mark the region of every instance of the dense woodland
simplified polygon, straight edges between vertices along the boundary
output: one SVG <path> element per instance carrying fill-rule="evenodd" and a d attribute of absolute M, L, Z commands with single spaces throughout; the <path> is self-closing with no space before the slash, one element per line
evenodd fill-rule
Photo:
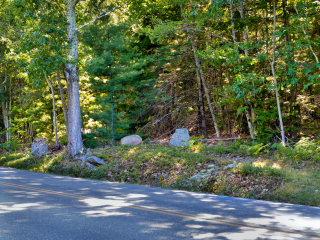
<path fill-rule="evenodd" d="M 0 119 L 1 147 L 11 149 L 32 142 L 37 136 L 68 145 L 68 153 L 72 156 L 77 155 L 83 147 L 94 147 L 112 143 L 129 134 L 138 133 L 146 138 L 167 138 L 178 128 L 185 127 L 195 136 L 206 138 L 240 137 L 265 143 L 272 142 L 292 143 L 306 136 L 313 138 L 319 137 L 320 111 L 319 79 L 320 27 L 319 1 L 285 0 L 142 0 L 116 1 L 92 0 L 88 1 L 70 0 L 41 1 L 37 0 L 2 0 L 0 4 L 0 89 L 1 115 Z"/>

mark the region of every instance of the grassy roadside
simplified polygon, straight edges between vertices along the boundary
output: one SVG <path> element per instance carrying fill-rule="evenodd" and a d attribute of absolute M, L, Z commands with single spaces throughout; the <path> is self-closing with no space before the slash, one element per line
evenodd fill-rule
<path fill-rule="evenodd" d="M 17 153 L 5 153 L 0 156 L 0 166 L 61 175 L 143 185 L 211 193 L 236 197 L 277 201 L 303 205 L 320 206 L 320 164 L 314 152 L 307 154 L 310 147 L 304 148 L 300 151 L 294 151 L 279 147 L 275 149 L 260 144 L 246 145 L 240 141 L 227 146 L 221 145 L 213 147 L 208 147 L 201 144 L 183 148 L 179 148 L 162 145 L 147 144 L 136 146 L 117 146 L 105 149 L 96 149 L 92 151 L 94 155 L 105 160 L 106 164 L 95 169 L 80 165 L 82 161 L 76 161 L 68 158 L 62 152 L 41 158 L 37 158 L 30 154 L 29 150 Z"/>

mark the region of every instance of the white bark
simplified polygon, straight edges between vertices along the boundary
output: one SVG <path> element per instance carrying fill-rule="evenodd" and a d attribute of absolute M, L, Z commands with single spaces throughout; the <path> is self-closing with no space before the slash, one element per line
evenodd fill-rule
<path fill-rule="evenodd" d="M 51 89 L 52 97 L 53 106 L 54 120 L 54 124 L 55 140 L 57 146 L 58 144 L 57 128 L 56 118 L 56 114 L 55 101 L 55 97 L 54 90 L 52 85 L 48 79 L 46 74 L 44 71 L 45 78 L 47 82 Z"/>
<path fill-rule="evenodd" d="M 78 47 L 77 30 L 95 22 L 98 19 L 106 16 L 113 12 L 117 9 L 127 4 L 127 2 L 124 4 L 115 8 L 111 11 L 99 16 L 93 20 L 77 29 L 76 22 L 76 6 L 79 0 L 65 0 L 66 13 L 68 38 L 70 47 L 68 57 L 68 63 L 65 64 L 65 75 L 67 79 L 68 91 L 68 154 L 72 157 L 79 155 L 83 145 L 81 127 L 81 114 L 80 105 L 79 82 L 79 78 L 77 62 L 78 60 Z"/>
<path fill-rule="evenodd" d="M 284 147 L 285 145 L 285 141 L 284 128 L 282 118 L 281 108 L 280 103 L 279 95 L 277 86 L 277 82 L 275 69 L 274 67 L 276 59 L 275 54 L 275 41 L 276 23 L 276 3 L 277 2 L 273 1 L 273 12 L 274 16 L 273 29 L 273 62 L 272 60 L 271 66 L 273 77 L 275 88 L 277 105 L 279 118 L 280 124 L 280 130 L 282 138 L 282 143 Z"/>
<path fill-rule="evenodd" d="M 255 139 L 254 130 L 250 115 L 247 109 L 246 108 L 245 113 L 247 120 L 249 129 L 250 135 L 252 139 Z"/>
<path fill-rule="evenodd" d="M 76 30 L 76 11 L 75 7 L 78 2 L 77 0 L 65 0 L 66 12 L 66 16 L 68 25 L 67 28 L 69 44 L 70 46 L 68 58 L 69 62 L 65 66 L 65 75 L 67 79 L 68 91 L 68 132 L 68 154 L 74 157 L 79 154 L 83 146 L 81 127 L 80 95 L 79 92 L 79 82 L 78 67 L 76 62 L 78 61 L 78 42 Z"/>

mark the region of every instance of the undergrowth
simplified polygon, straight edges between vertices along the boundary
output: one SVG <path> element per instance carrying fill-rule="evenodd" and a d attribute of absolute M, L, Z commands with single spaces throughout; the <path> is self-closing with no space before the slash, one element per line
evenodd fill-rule
<path fill-rule="evenodd" d="M 97 149 L 93 150 L 94 155 L 103 159 L 107 164 L 93 169 L 84 165 L 78 160 L 72 160 L 63 153 L 37 158 L 28 151 L 17 153 L 7 153 L 0 155 L 0 166 L 61 175 L 119 182 L 185 190 L 211 193 L 230 196 L 286 202 L 306 205 L 319 206 L 320 195 L 319 190 L 320 182 L 319 157 L 319 146 L 315 140 L 304 139 L 289 148 L 278 144 L 273 145 L 257 143 L 247 143 L 238 141 L 229 145 L 221 143 L 213 147 L 208 147 L 201 143 L 195 144 L 188 147 L 172 147 L 164 145 L 157 145 L 147 144 L 136 146 L 117 146 L 105 149 Z M 208 170 L 210 166 L 214 166 L 214 170 L 206 179 L 195 179 L 191 177 Z M 235 168 L 225 169 L 230 164 L 235 164 Z"/>

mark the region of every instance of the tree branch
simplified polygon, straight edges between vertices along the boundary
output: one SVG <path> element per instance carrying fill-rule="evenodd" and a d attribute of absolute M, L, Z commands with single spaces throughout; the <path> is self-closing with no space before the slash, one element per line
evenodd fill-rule
<path fill-rule="evenodd" d="M 96 18 L 89 22 L 77 28 L 76 31 L 78 31 L 84 27 L 85 27 L 93 23 L 97 20 L 106 16 L 118 9 L 126 5 L 130 0 L 127 1 L 121 5 L 116 7 L 112 10 L 102 15 L 96 17 Z"/>

